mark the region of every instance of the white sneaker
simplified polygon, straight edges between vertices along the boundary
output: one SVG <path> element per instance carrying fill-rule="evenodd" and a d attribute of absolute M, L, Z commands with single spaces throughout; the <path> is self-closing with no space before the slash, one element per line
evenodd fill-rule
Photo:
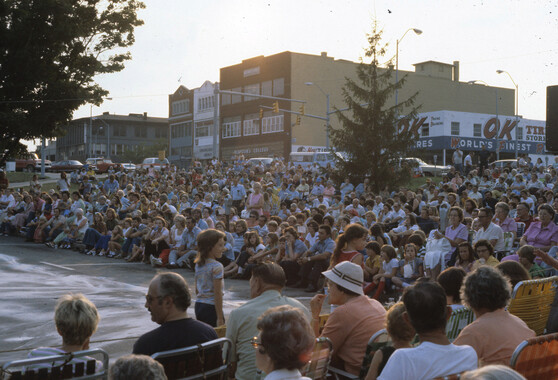
<path fill-rule="evenodd" d="M 160 258 L 156 258 L 152 255 L 150 255 L 150 260 L 152 267 L 159 267 L 163 265 L 162 260 Z"/>

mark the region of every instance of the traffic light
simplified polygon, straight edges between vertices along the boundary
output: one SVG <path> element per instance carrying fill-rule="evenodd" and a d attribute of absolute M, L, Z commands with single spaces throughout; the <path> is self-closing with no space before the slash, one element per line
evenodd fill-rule
<path fill-rule="evenodd" d="M 260 108 L 259 111 L 259 118 L 262 119 L 264 115 L 264 112 L 262 108 Z"/>
<path fill-rule="evenodd" d="M 299 115 L 297 115 L 296 120 L 296 124 L 294 125 L 298 125 L 297 126 L 301 124 L 301 116 Z"/>
<path fill-rule="evenodd" d="M 304 104 L 302 104 L 299 109 L 300 114 L 303 116 L 305 115 L 305 108 Z"/>
<path fill-rule="evenodd" d="M 279 113 L 279 105 L 278 101 L 277 101 L 273 103 L 273 113 Z"/>

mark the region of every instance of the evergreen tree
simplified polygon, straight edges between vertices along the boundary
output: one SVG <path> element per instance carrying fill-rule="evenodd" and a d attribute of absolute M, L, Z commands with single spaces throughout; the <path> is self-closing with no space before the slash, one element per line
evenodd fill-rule
<path fill-rule="evenodd" d="M 138 0 L 2 0 L 0 7 L 0 165 L 8 158 L 26 150 L 20 140 L 30 140 L 43 137 L 50 138 L 63 134 L 63 127 L 71 120 L 73 112 L 80 106 L 87 103 L 99 105 L 108 92 L 94 82 L 95 75 L 122 71 L 125 61 L 131 59 L 130 53 L 122 50 L 134 44 L 134 29 L 144 23 L 137 16 L 137 11 L 146 6 Z"/>
<path fill-rule="evenodd" d="M 370 184 L 375 192 L 387 187 L 394 188 L 409 178 L 410 174 L 409 168 L 401 168 L 399 158 L 406 157 L 413 143 L 413 135 L 407 131 L 398 133 L 396 126 L 405 119 L 411 120 L 416 114 L 417 108 L 412 107 L 417 94 L 396 104 L 386 104 L 394 100 L 395 91 L 403 86 L 405 77 L 394 84 L 393 75 L 393 66 L 389 60 L 386 68 L 380 68 L 378 59 L 385 55 L 387 44 L 381 44 L 381 33 L 374 22 L 372 34 L 367 36 L 369 46 L 365 51 L 365 56 L 372 59 L 370 63 L 361 62 L 357 68 L 358 81 L 347 78 L 343 91 L 343 96 L 352 116 L 336 112 L 343 127 L 331 130 L 332 144 L 337 151 L 346 153 L 346 160 L 338 159 L 334 178 L 340 181 L 348 177 L 355 181 L 360 181 L 366 178 L 370 178 Z M 403 110 L 407 110 L 406 115 L 401 114 Z"/>

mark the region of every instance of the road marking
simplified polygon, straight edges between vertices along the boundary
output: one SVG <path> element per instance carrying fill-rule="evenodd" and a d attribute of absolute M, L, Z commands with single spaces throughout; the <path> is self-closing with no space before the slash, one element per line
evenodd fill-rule
<path fill-rule="evenodd" d="M 63 266 L 41 261 L 41 263 L 47 265 L 59 268 L 68 270 L 72 271 L 76 270 L 74 269 Z"/>

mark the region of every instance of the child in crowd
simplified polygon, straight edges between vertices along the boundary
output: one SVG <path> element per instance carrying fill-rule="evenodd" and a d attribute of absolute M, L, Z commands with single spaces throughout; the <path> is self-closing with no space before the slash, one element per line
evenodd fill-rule
<path fill-rule="evenodd" d="M 371 298 L 378 299 L 384 290 L 385 287 L 390 288 L 391 282 L 398 272 L 399 262 L 397 259 L 397 254 L 394 247 L 388 245 L 381 246 L 381 257 L 383 261 L 382 266 L 379 273 L 373 276 L 373 282 L 368 285 L 364 290 L 365 294 L 370 294 L 375 288 L 376 291 Z"/>
<path fill-rule="evenodd" d="M 395 350 L 402 348 L 411 348 L 411 342 L 415 336 L 415 329 L 407 322 L 403 316 L 406 310 L 402 301 L 392 306 L 388 311 L 386 315 L 386 330 L 391 339 L 392 343 L 391 345 L 385 345 L 376 351 L 372 359 L 372 361 L 365 379 L 368 380 L 375 380 L 381 373 L 388 360 Z"/>
<path fill-rule="evenodd" d="M 377 274 L 380 270 L 382 266 L 381 257 L 380 258 L 381 250 L 380 244 L 374 241 L 368 243 L 365 247 L 366 253 L 368 257 L 365 262 L 364 268 L 364 276 L 366 281 L 372 281 L 373 276 Z"/>
<path fill-rule="evenodd" d="M 120 250 L 124 241 L 124 234 L 123 229 L 119 224 L 113 229 L 111 238 L 108 244 L 108 251 L 107 258 L 113 258 L 117 257 L 118 253 Z M 129 229 L 129 225 L 127 228 Z"/>
<path fill-rule="evenodd" d="M 392 277 L 392 280 L 395 285 L 399 287 L 406 287 L 412 285 L 418 278 L 423 277 L 423 262 L 421 258 L 416 257 L 418 252 L 418 247 L 414 243 L 409 243 L 405 245 L 405 250 L 404 259 L 399 262 L 399 269 L 396 277 Z"/>
<path fill-rule="evenodd" d="M 226 235 L 221 231 L 213 229 L 203 230 L 198 236 L 197 239 L 198 252 L 195 261 L 195 273 L 196 293 L 195 314 L 197 319 L 214 327 L 220 326 L 225 324 L 223 309 L 224 269 L 222 264 L 217 261 L 222 255 L 225 250 L 226 239 Z"/>

